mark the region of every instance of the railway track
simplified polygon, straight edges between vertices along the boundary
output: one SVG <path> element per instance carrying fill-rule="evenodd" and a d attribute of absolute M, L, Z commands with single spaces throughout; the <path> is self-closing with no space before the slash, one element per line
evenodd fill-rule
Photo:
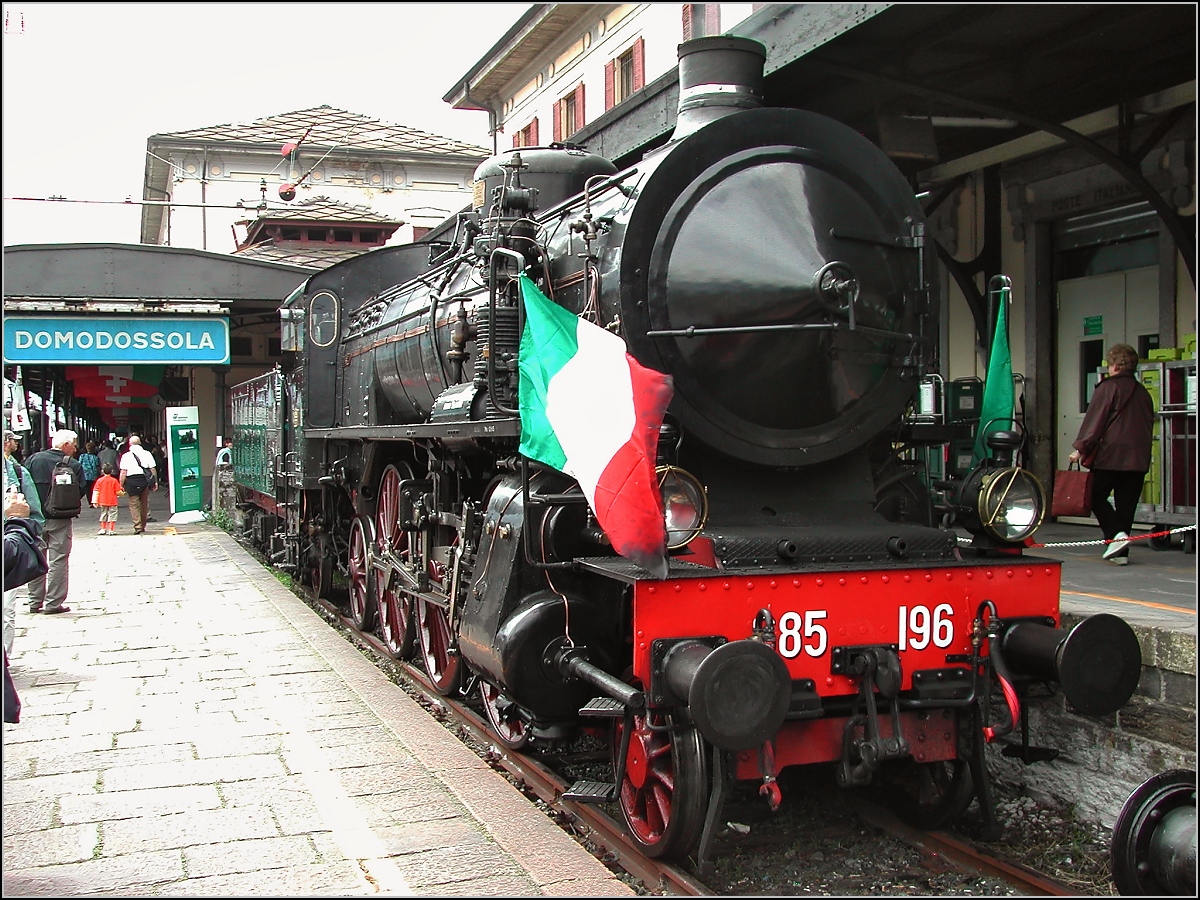
<path fill-rule="evenodd" d="M 395 659 L 378 635 L 360 632 L 337 604 L 314 596 L 308 588 L 296 587 L 303 598 L 361 647 L 371 650 L 381 666 L 392 666 L 405 679 L 405 686 L 425 707 L 440 711 L 442 719 L 460 730 L 476 748 L 483 748 L 488 762 L 510 775 L 523 789 L 543 803 L 607 864 L 618 866 L 641 884 L 649 893 L 696 896 L 716 894 L 701 879 L 683 868 L 646 857 L 628 839 L 621 824 L 605 813 L 602 807 L 560 800 L 569 784 L 537 757 L 506 749 L 496 741 L 481 714 L 460 700 L 439 695 L 419 665 Z M 1077 896 L 1079 891 L 1020 864 L 997 857 L 966 840 L 946 832 L 926 832 L 909 827 L 888 810 L 861 797 L 818 782 L 805 782 L 804 790 L 811 792 L 823 806 L 848 810 L 865 825 L 917 850 L 926 859 L 1005 884 L 1015 896 Z"/>

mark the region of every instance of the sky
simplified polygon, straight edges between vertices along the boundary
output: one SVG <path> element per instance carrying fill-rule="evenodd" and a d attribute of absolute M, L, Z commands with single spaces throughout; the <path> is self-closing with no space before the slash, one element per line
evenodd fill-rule
<path fill-rule="evenodd" d="M 114 201 L 140 200 L 148 136 L 214 125 L 239 123 L 321 104 L 490 148 L 486 112 L 455 110 L 441 99 L 530 7 L 522 3 L 26 3 L 3 3 L 2 160 L 3 244 L 98 242 L 138 243 L 140 205 L 17 201 L 9 198 L 62 196 L 71 200 Z"/>

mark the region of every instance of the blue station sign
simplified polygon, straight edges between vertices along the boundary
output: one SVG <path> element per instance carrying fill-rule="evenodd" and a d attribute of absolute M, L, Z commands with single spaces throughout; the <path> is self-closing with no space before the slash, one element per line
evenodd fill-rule
<path fill-rule="evenodd" d="M 230 361 L 228 318 L 222 317 L 185 317 L 31 316 L 7 315 L 3 323 L 3 359 L 6 364 L 115 364 L 225 365 Z"/>

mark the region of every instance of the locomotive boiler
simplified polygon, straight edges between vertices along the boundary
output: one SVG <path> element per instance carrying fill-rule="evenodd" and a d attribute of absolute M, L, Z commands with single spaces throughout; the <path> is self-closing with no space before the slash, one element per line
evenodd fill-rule
<path fill-rule="evenodd" d="M 933 827 L 962 811 L 975 795 L 990 818 L 984 746 L 1013 729 L 1028 685 L 1056 685 L 1082 714 L 1106 714 L 1128 701 L 1140 674 L 1139 644 L 1124 621 L 1102 614 L 1065 633 L 1059 626 L 1060 562 L 1023 553 L 1045 512 L 1042 487 L 1014 458 L 1022 436 L 1010 430 L 993 435 L 991 455 L 939 506 L 921 478 L 898 460 L 895 445 L 919 380 L 937 369 L 938 282 L 921 209 L 905 179 L 876 146 L 840 123 L 803 110 L 762 106 L 763 47 L 746 39 L 719 36 L 681 44 L 678 121 L 670 140 L 627 169 L 568 143 L 515 149 L 487 160 L 477 169 L 473 206 L 440 241 L 399 252 L 387 266 L 373 252 L 316 274 L 280 307 L 284 366 L 233 391 L 238 482 L 267 478 L 246 495 L 249 530 L 277 564 L 301 573 L 325 596 L 341 574 L 357 626 L 376 630 L 396 657 L 417 656 L 438 692 L 476 692 L 500 741 L 509 747 L 556 746 L 589 732 L 613 748 L 610 779 L 574 785 L 569 800 L 618 804 L 633 839 L 651 855 L 706 854 L 730 779 L 757 783 L 773 807 L 780 799 L 776 776 L 786 766 L 832 763 L 845 787 L 878 784 L 898 793 L 910 821 Z M 671 377 L 674 393 L 658 434 L 656 460 L 669 566 L 657 576 L 616 553 L 576 479 L 519 454 L 524 275 L 558 306 L 621 338 L 637 363 Z M 252 455 L 264 415 L 276 423 L 276 450 Z"/>

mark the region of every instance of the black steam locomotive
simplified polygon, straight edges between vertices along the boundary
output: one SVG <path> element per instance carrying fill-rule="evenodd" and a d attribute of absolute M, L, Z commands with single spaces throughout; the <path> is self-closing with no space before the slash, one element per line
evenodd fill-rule
<path fill-rule="evenodd" d="M 285 365 L 232 391 L 236 470 L 250 533 L 276 564 L 301 574 L 324 596 L 340 574 L 348 584 L 350 615 L 361 629 L 376 629 L 396 657 L 418 656 L 439 692 L 478 691 L 499 740 L 509 747 L 553 746 L 591 732 L 612 745 L 611 780 L 576 784 L 569 799 L 618 804 L 634 840 L 652 855 L 705 854 L 730 779 L 756 782 L 772 807 L 780 803 L 776 774 L 786 766 L 832 763 L 845 787 L 882 782 L 902 795 L 911 820 L 932 827 L 959 813 L 977 793 L 990 816 L 983 746 L 1012 729 L 1027 685 L 1058 684 L 1076 710 L 1097 715 L 1122 707 L 1138 684 L 1141 654 L 1130 628 L 1114 616 L 1095 616 L 1068 634 L 1059 629 L 1060 563 L 1022 553 L 1042 519 L 1046 497 L 1035 477 L 1013 463 L 1019 433 L 994 434 L 991 455 L 942 502 L 897 456 L 896 443 L 920 379 L 936 370 L 938 304 L 921 210 L 904 178 L 873 144 L 838 122 L 804 111 L 760 105 L 764 49 L 754 41 L 720 36 L 681 45 L 679 120 L 671 140 L 628 169 L 569 144 L 520 149 L 488 159 L 476 172 L 474 207 L 441 242 L 373 252 L 313 275 L 280 309 Z M 526 316 L 517 281 L 524 275 L 559 306 L 624 339 L 630 357 L 673 380 L 674 394 L 658 434 L 656 461 L 670 567 L 661 578 L 616 553 L 576 479 L 520 454 L 520 344 Z M 956 521 L 974 535 L 967 545 L 950 526 Z"/>

